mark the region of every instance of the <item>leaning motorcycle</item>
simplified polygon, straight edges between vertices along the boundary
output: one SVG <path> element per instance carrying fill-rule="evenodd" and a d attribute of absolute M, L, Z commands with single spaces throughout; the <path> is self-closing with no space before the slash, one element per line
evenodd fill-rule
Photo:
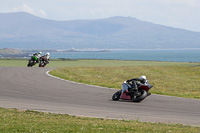
<path fill-rule="evenodd" d="M 48 65 L 47 59 L 45 57 L 41 57 L 40 60 L 39 67 L 45 67 L 46 65 L 47 63 Z"/>
<path fill-rule="evenodd" d="M 151 94 L 150 92 L 149 94 L 149 90 L 154 86 L 150 85 L 141 85 L 137 88 L 136 89 L 132 89 L 131 85 L 125 81 L 122 85 L 122 89 L 119 91 L 118 91 L 112 96 L 112 100 L 116 101 L 120 99 L 125 100 L 132 100 L 134 102 L 140 102 L 145 99 L 145 98 Z"/>
<path fill-rule="evenodd" d="M 34 56 L 32 56 L 29 60 L 29 61 L 27 65 L 28 67 L 32 67 L 33 66 L 37 63 L 36 60 L 37 58 Z"/>

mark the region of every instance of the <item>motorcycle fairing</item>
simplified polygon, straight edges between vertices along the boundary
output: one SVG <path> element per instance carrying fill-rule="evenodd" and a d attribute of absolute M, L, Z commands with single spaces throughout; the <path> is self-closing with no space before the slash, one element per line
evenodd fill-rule
<path fill-rule="evenodd" d="M 142 85 L 138 87 L 140 88 L 138 89 L 140 89 L 144 90 L 148 92 L 150 88 L 154 87 L 151 85 Z"/>
<path fill-rule="evenodd" d="M 128 96 L 126 91 L 122 93 L 121 94 L 120 99 L 127 100 L 131 100 L 131 98 L 129 94 Z"/>

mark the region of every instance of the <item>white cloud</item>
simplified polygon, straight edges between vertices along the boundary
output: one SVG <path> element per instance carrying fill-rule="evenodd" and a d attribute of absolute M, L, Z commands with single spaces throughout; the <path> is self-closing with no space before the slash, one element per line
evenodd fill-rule
<path fill-rule="evenodd" d="M 22 10 L 29 13 L 34 13 L 35 12 L 34 9 L 33 9 L 27 5 L 25 3 L 22 7 Z"/>
<path fill-rule="evenodd" d="M 37 12 L 40 14 L 44 17 L 45 17 L 49 16 L 47 14 L 44 10 L 41 9 Z"/>
<path fill-rule="evenodd" d="M 48 16 L 46 12 L 42 9 L 36 9 L 26 4 L 23 4 L 19 5 L 15 7 L 2 11 L 5 12 L 26 12 L 37 16 L 44 17 L 44 18 Z"/>
<path fill-rule="evenodd" d="M 11 9 L 11 11 L 16 12 L 25 12 L 29 13 L 34 14 L 35 10 L 34 12 L 34 9 L 33 9 L 27 5 L 25 4 L 24 4 L 21 6 L 15 7 Z"/>

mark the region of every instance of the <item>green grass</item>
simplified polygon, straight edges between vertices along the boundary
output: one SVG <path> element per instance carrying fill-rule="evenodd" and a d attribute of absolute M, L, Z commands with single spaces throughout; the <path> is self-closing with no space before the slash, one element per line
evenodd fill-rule
<path fill-rule="evenodd" d="M 115 133 L 119 132 L 134 133 L 186 133 L 199 133 L 200 129 L 200 127 L 185 126 L 177 124 L 171 124 L 151 123 L 135 121 L 115 120 L 108 120 L 100 118 L 94 118 L 78 117 L 61 114 L 46 113 L 26 110 L 27 111 L 22 111 L 15 109 L 6 109 L 0 108 L 0 132 L 5 133 L 22 132 L 55 133 L 65 133 L 72 132 L 79 133 L 77 132 L 84 133 L 94 133 L 98 132 L 107 133 Z"/>
<path fill-rule="evenodd" d="M 52 75 L 65 79 L 83 83 L 112 88 L 120 89 L 122 84 L 125 80 L 138 77 L 142 75 L 146 75 L 150 82 L 150 84 L 154 85 L 154 86 L 151 91 L 152 93 L 157 94 L 167 95 L 174 96 L 190 98 L 195 98 L 200 99 L 200 66 L 178 66 L 174 65 L 168 66 L 145 66 L 141 65 L 143 66 L 131 66 L 109 67 L 84 67 L 62 68 L 57 68 L 50 72 Z"/>

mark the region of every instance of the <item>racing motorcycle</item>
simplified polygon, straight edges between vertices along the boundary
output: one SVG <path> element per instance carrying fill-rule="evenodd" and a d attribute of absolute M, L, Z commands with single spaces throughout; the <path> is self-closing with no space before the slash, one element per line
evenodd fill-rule
<path fill-rule="evenodd" d="M 28 64 L 27 65 L 28 67 L 32 67 L 33 66 L 37 63 L 34 57 L 32 56 L 29 60 Z"/>
<path fill-rule="evenodd" d="M 150 91 L 149 90 L 154 86 L 152 85 L 140 85 L 138 88 L 137 85 L 135 87 L 137 88 L 133 89 L 131 85 L 125 81 L 124 82 L 122 85 L 122 89 L 121 90 L 116 92 L 112 97 L 112 100 L 117 101 L 120 99 L 127 100 L 132 100 L 134 102 L 140 102 L 146 98 L 148 96 L 152 94 L 148 92 Z M 135 82 L 134 84 L 136 84 L 136 81 Z"/>
<path fill-rule="evenodd" d="M 45 67 L 46 65 L 47 63 L 48 65 L 47 59 L 45 57 L 41 57 L 40 60 L 39 67 Z"/>

